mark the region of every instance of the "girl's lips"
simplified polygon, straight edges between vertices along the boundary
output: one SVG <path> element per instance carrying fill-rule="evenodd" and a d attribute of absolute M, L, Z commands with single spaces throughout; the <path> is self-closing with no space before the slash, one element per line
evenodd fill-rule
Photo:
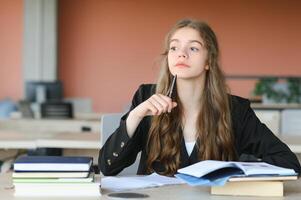
<path fill-rule="evenodd" d="M 181 68 L 189 68 L 189 65 L 188 65 L 184 63 L 179 63 L 175 65 L 176 67 Z"/>

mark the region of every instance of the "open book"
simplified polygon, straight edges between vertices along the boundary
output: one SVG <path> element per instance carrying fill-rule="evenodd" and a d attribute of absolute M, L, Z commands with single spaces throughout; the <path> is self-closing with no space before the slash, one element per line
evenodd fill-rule
<path fill-rule="evenodd" d="M 292 169 L 283 168 L 262 162 L 233 162 L 223 161 L 205 160 L 207 161 L 202 161 L 184 168 L 178 170 L 178 174 L 174 175 L 179 179 L 183 180 L 190 185 L 205 185 L 210 186 L 219 185 L 223 185 L 231 178 L 254 177 L 268 180 L 273 177 L 278 177 L 278 180 L 291 180 L 296 179 L 298 174 Z"/>

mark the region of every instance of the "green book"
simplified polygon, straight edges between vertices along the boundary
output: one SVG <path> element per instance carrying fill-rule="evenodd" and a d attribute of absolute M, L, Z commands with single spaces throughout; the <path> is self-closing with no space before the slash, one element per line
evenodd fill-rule
<path fill-rule="evenodd" d="M 89 176 L 89 172 L 40 172 L 34 171 L 36 172 L 13 172 L 12 177 L 15 178 L 52 178 L 86 178 Z"/>
<path fill-rule="evenodd" d="M 89 177 L 85 178 L 13 178 L 13 183 L 90 183 L 94 181 L 94 175 L 92 172 Z"/>

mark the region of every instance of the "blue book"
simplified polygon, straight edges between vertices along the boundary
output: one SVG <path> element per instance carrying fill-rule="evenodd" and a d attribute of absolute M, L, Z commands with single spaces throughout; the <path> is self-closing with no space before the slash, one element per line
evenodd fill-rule
<path fill-rule="evenodd" d="M 51 172 L 51 171 L 56 172 L 60 172 L 58 171 L 65 172 L 75 172 L 90 171 L 91 166 L 93 162 L 93 158 L 91 157 L 87 157 L 55 156 L 24 156 L 16 159 L 14 163 L 14 171 L 17 172 L 24 172 L 28 171 L 35 172 L 35 171 L 42 172 L 46 171 Z"/>

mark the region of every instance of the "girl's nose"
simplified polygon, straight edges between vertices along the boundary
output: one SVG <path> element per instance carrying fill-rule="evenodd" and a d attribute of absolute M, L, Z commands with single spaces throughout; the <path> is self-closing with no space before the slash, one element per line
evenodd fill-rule
<path fill-rule="evenodd" d="M 185 50 L 181 49 L 183 50 L 180 49 L 178 53 L 178 57 L 181 58 L 179 57 L 187 58 L 187 54 Z"/>

